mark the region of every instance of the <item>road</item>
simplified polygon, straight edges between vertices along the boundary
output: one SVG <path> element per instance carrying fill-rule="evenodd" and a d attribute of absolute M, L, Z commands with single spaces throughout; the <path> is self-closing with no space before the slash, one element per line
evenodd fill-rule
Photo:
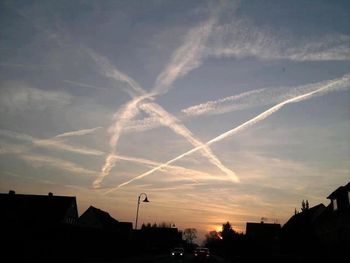
<path fill-rule="evenodd" d="M 153 256 L 138 258 L 131 258 L 120 260 L 118 260 L 118 262 L 123 263 L 194 263 L 198 262 L 219 263 L 230 263 L 220 258 L 215 256 L 211 256 L 210 260 L 206 261 L 199 261 L 195 260 L 194 256 L 189 254 L 188 254 L 183 257 L 183 258 L 179 259 L 175 259 L 173 258 L 169 255 L 163 255 Z"/>

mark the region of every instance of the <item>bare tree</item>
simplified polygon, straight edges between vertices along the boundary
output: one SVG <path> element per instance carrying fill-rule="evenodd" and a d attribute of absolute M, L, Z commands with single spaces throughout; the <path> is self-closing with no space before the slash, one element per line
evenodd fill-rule
<path fill-rule="evenodd" d="M 186 241 L 187 242 L 191 244 L 193 243 L 193 240 L 197 238 L 197 230 L 194 228 L 188 228 L 184 230 L 183 234 L 184 238 Z"/>
<path fill-rule="evenodd" d="M 303 199 L 302 204 L 301 211 L 303 212 L 309 209 L 309 204 L 308 200 L 304 201 Z"/>

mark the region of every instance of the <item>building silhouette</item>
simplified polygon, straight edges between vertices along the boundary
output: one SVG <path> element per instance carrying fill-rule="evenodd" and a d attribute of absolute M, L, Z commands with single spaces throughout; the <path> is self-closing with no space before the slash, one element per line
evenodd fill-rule
<path fill-rule="evenodd" d="M 75 197 L 61 196 L 56 196 L 51 193 L 47 195 L 38 195 L 16 194 L 13 190 L 6 194 L 0 194 L 0 208 L 1 212 L 0 221 L 0 227 L 2 239 L 6 241 L 3 247 L 4 257 L 15 260 L 37 260 L 47 258 L 54 258 L 61 253 L 72 254 L 74 249 L 74 244 L 68 244 L 71 239 L 71 229 L 76 226 L 78 218 L 77 206 Z"/>
<path fill-rule="evenodd" d="M 78 215 L 76 199 L 75 197 L 61 196 L 56 196 L 51 193 L 47 195 L 37 195 L 17 194 L 13 191 L 11 191 L 7 194 L 0 194 L 0 207 L 3 215 L 0 218 L 1 225 L 12 228 L 34 228 L 53 227 L 62 224 L 76 224 L 78 219 Z"/>
<path fill-rule="evenodd" d="M 295 253 L 302 255 L 309 259 L 312 256 L 318 255 L 318 260 L 339 258 L 347 253 L 350 248 L 350 182 L 347 185 L 341 186 L 334 191 L 327 197 L 330 201 L 327 207 L 323 204 L 319 204 L 313 207 L 306 209 L 299 213 L 295 213 L 286 223 L 282 228 L 282 243 L 283 247 L 286 252 Z"/>
<path fill-rule="evenodd" d="M 315 225 L 315 230 L 317 237 L 320 240 L 321 246 L 330 250 L 346 250 L 350 249 L 350 181 L 347 185 L 339 187 L 327 197 L 330 201 L 330 203 L 324 211 L 319 217 Z"/>
<path fill-rule="evenodd" d="M 250 245 L 250 251 L 254 251 L 259 253 L 260 255 L 265 254 L 271 254 L 279 249 L 279 242 L 281 227 L 281 225 L 276 223 L 266 223 L 263 221 L 259 222 L 261 223 L 247 222 L 246 227 L 246 238 Z"/>

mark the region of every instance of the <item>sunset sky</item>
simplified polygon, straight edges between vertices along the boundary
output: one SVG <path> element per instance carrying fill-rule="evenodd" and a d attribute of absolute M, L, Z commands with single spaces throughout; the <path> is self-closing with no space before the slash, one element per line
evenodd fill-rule
<path fill-rule="evenodd" d="M 269 222 L 285 223 L 304 198 L 308 199 L 311 207 L 320 203 L 328 204 L 327 195 L 350 179 L 350 1 L 253 1 L 167 1 L 163 0 L 137 1 L 65 1 L 0 1 L 0 191 L 30 194 L 76 195 L 80 214 L 90 205 L 106 210 L 117 220 L 135 222 L 137 199 L 140 193 L 146 193 L 151 202 L 140 204 L 139 222 L 171 222 L 181 229 L 193 227 L 198 229 L 200 239 L 210 230 L 218 230 L 228 220 L 236 231 L 245 231 L 246 221 L 259 222 L 263 216 Z"/>

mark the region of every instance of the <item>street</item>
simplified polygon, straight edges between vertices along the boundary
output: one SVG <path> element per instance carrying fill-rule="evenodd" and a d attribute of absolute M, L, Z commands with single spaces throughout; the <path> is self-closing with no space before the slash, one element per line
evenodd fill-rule
<path fill-rule="evenodd" d="M 138 257 L 124 259 L 118 260 L 118 262 L 125 263 L 191 263 L 199 262 L 220 263 L 230 263 L 216 256 L 211 256 L 209 260 L 205 261 L 197 261 L 192 254 L 184 254 L 186 255 L 182 258 L 178 258 L 176 259 L 171 257 L 171 255 L 158 255 L 154 256 Z M 111 263 L 114 261 L 110 261 Z"/>

